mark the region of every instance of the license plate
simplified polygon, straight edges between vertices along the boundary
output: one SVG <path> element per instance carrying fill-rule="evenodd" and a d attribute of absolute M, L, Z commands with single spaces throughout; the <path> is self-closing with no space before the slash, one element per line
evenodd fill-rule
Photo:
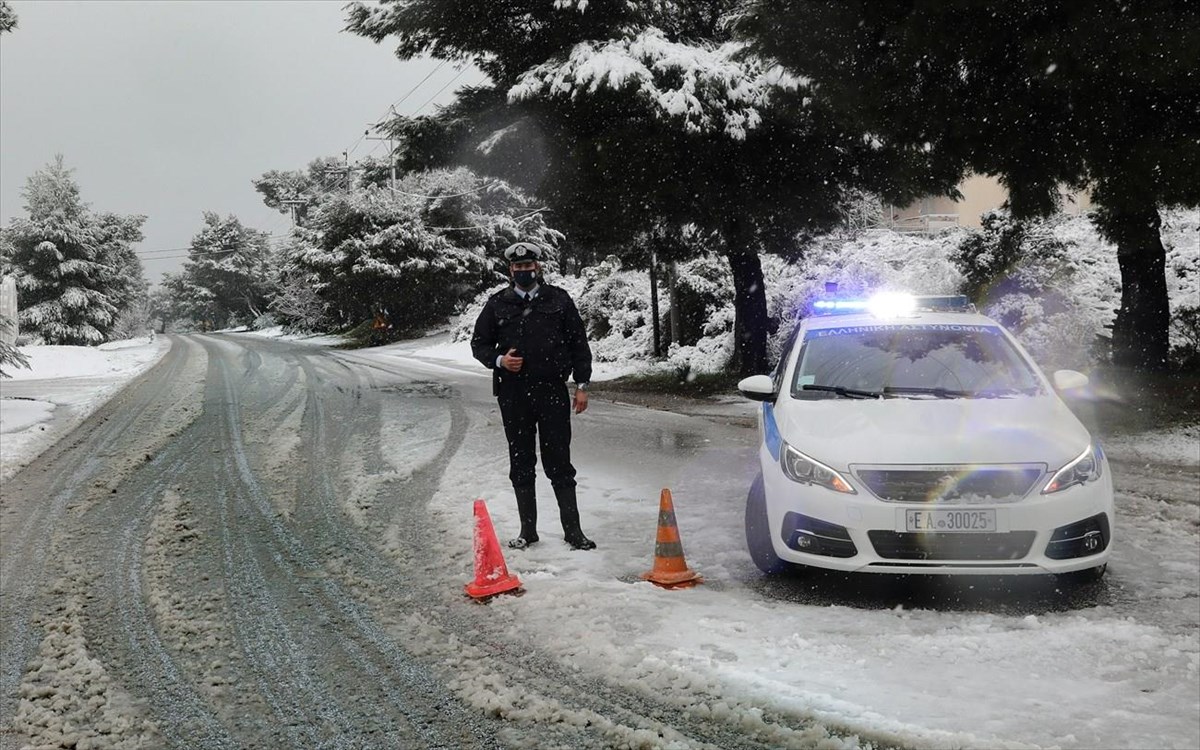
<path fill-rule="evenodd" d="M 906 530 L 912 532 L 997 532 L 996 510 L 992 509 L 984 509 L 970 510 L 966 509 L 946 510 L 905 510 Z"/>

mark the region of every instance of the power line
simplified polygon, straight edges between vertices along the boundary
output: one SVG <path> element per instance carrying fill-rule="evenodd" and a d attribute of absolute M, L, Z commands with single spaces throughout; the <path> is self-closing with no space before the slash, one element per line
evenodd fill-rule
<path fill-rule="evenodd" d="M 377 120 L 375 124 L 379 125 L 387 115 L 390 112 L 397 106 L 405 101 L 414 93 L 431 77 L 449 61 L 443 58 L 435 68 L 428 73 L 423 79 L 399 99 L 391 104 Z"/>
<path fill-rule="evenodd" d="M 182 252 L 191 254 L 193 250 L 191 246 L 175 248 L 169 248 L 154 250 L 134 251 L 134 254 L 141 258 L 152 260 L 162 259 L 166 256 L 155 255 L 162 253 L 178 253 Z M 287 241 L 291 236 L 290 232 L 282 234 L 268 234 L 266 238 L 268 245 L 275 245 Z M 236 250 L 213 250 L 209 251 L 194 251 L 198 254 L 204 254 L 236 252 Z"/>
<path fill-rule="evenodd" d="M 377 119 L 375 123 L 376 126 L 380 125 L 390 112 L 397 106 L 405 101 L 449 61 L 444 58 L 423 78 L 418 83 L 402 96 L 388 107 Z M 369 129 L 356 139 L 346 150 L 347 155 L 351 154 L 368 134 Z"/>
<path fill-rule="evenodd" d="M 458 73 L 445 84 L 419 107 L 414 111 L 412 116 L 414 116 L 422 110 L 439 95 L 450 85 L 460 77 L 467 70 L 467 66 L 465 64 L 464 67 L 459 70 Z"/>

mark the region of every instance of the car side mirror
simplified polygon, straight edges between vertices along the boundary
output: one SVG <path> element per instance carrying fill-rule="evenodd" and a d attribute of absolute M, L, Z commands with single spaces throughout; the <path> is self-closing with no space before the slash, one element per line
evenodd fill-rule
<path fill-rule="evenodd" d="M 1053 381 L 1056 389 L 1060 391 L 1066 391 L 1080 389 L 1088 385 L 1089 379 L 1087 375 L 1073 370 L 1058 370 L 1053 373 Z"/>
<path fill-rule="evenodd" d="M 766 401 L 774 399 L 777 394 L 772 377 L 765 375 L 755 375 L 740 380 L 737 386 L 742 395 L 750 399 L 758 401 Z"/>

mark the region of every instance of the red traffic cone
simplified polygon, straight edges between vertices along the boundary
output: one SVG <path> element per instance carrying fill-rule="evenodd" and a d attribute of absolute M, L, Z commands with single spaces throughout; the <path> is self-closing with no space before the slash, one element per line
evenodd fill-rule
<path fill-rule="evenodd" d="M 521 584 L 517 576 L 509 573 L 505 562 L 484 500 L 478 498 L 474 503 L 475 526 L 474 535 L 474 558 L 475 580 L 465 585 L 465 592 L 474 599 L 483 599 L 520 588 Z"/>
<path fill-rule="evenodd" d="M 641 575 L 643 579 L 665 588 L 681 588 L 693 586 L 704 581 L 695 571 L 688 568 L 684 557 L 673 506 L 672 497 L 669 489 L 663 489 L 660 498 L 660 508 L 653 569 Z"/>

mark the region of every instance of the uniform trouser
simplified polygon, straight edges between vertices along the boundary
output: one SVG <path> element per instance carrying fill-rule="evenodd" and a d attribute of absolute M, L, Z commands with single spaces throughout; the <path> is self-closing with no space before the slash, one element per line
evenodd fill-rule
<path fill-rule="evenodd" d="M 570 410 L 571 404 L 566 383 L 559 381 L 543 381 L 519 379 L 501 384 L 498 399 L 509 449 L 510 467 L 510 479 L 514 488 L 533 487 L 536 476 L 535 442 L 540 449 L 543 470 L 555 489 L 576 487 L 576 471 L 570 459 L 571 425 Z"/>

